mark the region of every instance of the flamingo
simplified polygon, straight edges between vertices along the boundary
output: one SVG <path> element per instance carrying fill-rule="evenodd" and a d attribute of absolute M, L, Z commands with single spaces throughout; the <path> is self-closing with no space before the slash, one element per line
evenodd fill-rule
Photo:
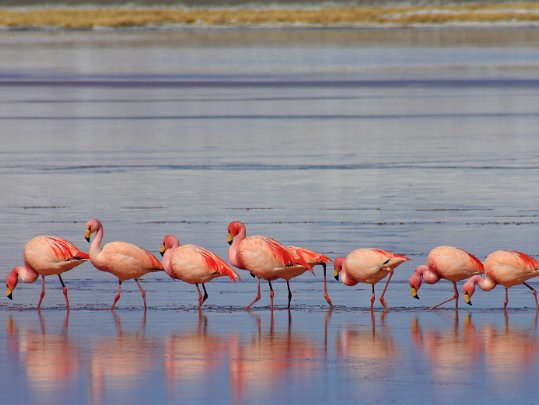
<path fill-rule="evenodd" d="M 336 258 L 334 262 L 334 275 L 336 280 L 339 280 L 339 273 L 341 276 L 341 281 L 348 286 L 353 286 L 360 282 L 372 285 L 371 308 L 372 311 L 375 299 L 374 285 L 389 274 L 388 280 L 380 297 L 380 301 L 384 308 L 388 308 L 384 298 L 387 288 L 397 266 L 411 259 L 403 255 L 380 249 L 365 248 L 363 249 L 356 249 L 349 253 L 346 258 L 340 257 Z"/>
<path fill-rule="evenodd" d="M 324 273 L 324 297 L 330 306 L 332 306 L 332 302 L 327 290 L 326 273 L 326 265 L 331 262 L 331 258 L 318 253 L 301 247 L 291 246 L 286 246 L 293 253 L 296 258 L 302 257 L 307 263 L 309 266 L 313 267 L 317 265 L 322 265 Z M 280 277 L 286 281 L 288 290 L 288 307 L 289 309 L 292 297 L 292 293 L 290 287 L 289 280 L 302 274 L 309 269 L 305 267 L 295 266 Z"/>
<path fill-rule="evenodd" d="M 129 279 L 134 279 L 141 293 L 144 304 L 144 309 L 147 310 L 146 298 L 146 294 L 138 279 L 145 274 L 149 272 L 162 271 L 163 267 L 158 259 L 148 251 L 133 244 L 121 241 L 110 242 L 106 244 L 101 249 L 101 244 L 103 237 L 103 225 L 98 219 L 90 219 L 86 224 L 85 238 L 89 243 L 91 234 L 96 233 L 95 237 L 91 243 L 89 251 L 90 260 L 95 267 L 100 270 L 111 273 L 118 278 L 118 290 L 112 305 L 111 310 L 113 310 L 120 297 L 122 282 Z"/>
<path fill-rule="evenodd" d="M 208 295 L 205 287 L 205 283 L 222 276 L 227 276 L 234 282 L 240 278 L 238 274 L 221 258 L 205 248 L 192 244 L 188 244 L 180 246 L 179 240 L 173 235 L 166 235 L 163 239 L 163 243 L 159 251 L 163 256 L 163 266 L 165 271 L 171 278 L 181 280 L 191 284 L 195 284 L 198 291 L 199 301 L 199 309 L 208 297 Z M 204 291 L 203 297 L 198 284 L 201 284 Z"/>
<path fill-rule="evenodd" d="M 537 311 L 539 307 L 536 290 L 525 281 L 539 275 L 539 261 L 522 252 L 516 251 L 511 251 L 499 250 L 490 254 L 485 260 L 484 267 L 486 278 L 476 275 L 470 278 L 463 286 L 465 302 L 471 305 L 470 298 L 474 295 L 476 283 L 483 290 L 488 291 L 493 290 L 498 283 L 505 287 L 504 311 L 507 307 L 508 301 L 508 289 L 513 286 L 519 284 L 523 284 L 530 289 L 534 297 Z"/>
<path fill-rule="evenodd" d="M 260 279 L 267 280 L 270 288 L 271 309 L 273 310 L 273 306 L 274 292 L 272 286 L 271 281 L 284 276 L 288 276 L 287 272 L 296 266 L 298 271 L 301 266 L 312 271 L 311 267 L 301 255 L 295 256 L 293 252 L 286 247 L 275 240 L 267 237 L 258 235 L 246 237 L 246 227 L 241 221 L 232 221 L 228 226 L 228 232 L 227 241 L 230 245 L 228 253 L 229 262 L 234 266 L 241 269 L 249 271 L 252 275 L 258 278 L 258 286 L 257 295 L 253 301 L 247 306 L 247 311 L 261 298 L 260 287 Z"/>
<path fill-rule="evenodd" d="M 484 268 L 482 262 L 476 257 L 470 253 L 462 249 L 450 246 L 439 246 L 431 250 L 428 255 L 427 261 L 427 265 L 421 265 L 417 267 L 414 273 L 409 279 L 410 291 L 413 298 L 420 299 L 417 293 L 423 281 L 429 284 L 435 284 L 441 279 L 445 279 L 453 282 L 454 295 L 450 298 L 432 307 L 434 309 L 452 300 L 456 300 L 456 309 L 458 309 L 458 300 L 459 296 L 456 282 L 463 280 L 472 276 L 483 272 Z"/>
<path fill-rule="evenodd" d="M 41 235 L 31 239 L 25 244 L 23 255 L 25 266 L 15 266 L 6 278 L 6 295 L 9 299 L 13 299 L 12 294 L 18 283 L 18 278 L 21 277 L 21 280 L 26 283 L 34 283 L 40 274 L 42 278 L 42 289 L 37 309 L 40 310 L 43 299 L 45 295 L 45 277 L 49 275 L 57 275 L 63 288 L 67 309 L 70 308 L 67 289 L 60 273 L 68 271 L 81 264 L 89 258 L 88 254 L 81 251 L 72 243 L 64 239 L 55 236 Z"/>

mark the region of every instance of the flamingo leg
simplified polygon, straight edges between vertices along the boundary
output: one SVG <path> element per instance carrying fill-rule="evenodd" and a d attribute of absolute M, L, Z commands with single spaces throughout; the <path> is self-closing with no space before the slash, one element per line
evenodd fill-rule
<path fill-rule="evenodd" d="M 370 307 L 372 311 L 373 307 L 375 300 L 375 295 L 374 284 L 371 285 L 372 289 L 371 301 L 371 305 Z"/>
<path fill-rule="evenodd" d="M 506 310 L 509 300 L 508 299 L 508 290 L 509 289 L 505 288 L 505 293 L 504 306 L 504 310 Z"/>
<path fill-rule="evenodd" d="M 122 281 L 120 279 L 118 282 L 118 288 L 117 293 L 115 297 L 112 305 L 111 310 L 114 310 L 114 308 L 117 302 L 120 298 L 121 292 Z"/>
<path fill-rule="evenodd" d="M 45 278 L 46 277 L 42 276 L 42 289 L 40 294 L 40 298 L 38 304 L 37 309 L 39 312 L 41 305 L 42 301 L 45 295 Z"/>
<path fill-rule="evenodd" d="M 272 286 L 271 281 L 272 280 L 268 279 L 268 283 L 270 288 L 270 307 L 273 312 L 274 304 L 274 292 Z"/>
<path fill-rule="evenodd" d="M 292 293 L 290 287 L 289 282 L 287 279 L 286 282 L 288 289 L 288 307 L 290 310 L 291 301 L 292 297 Z"/>
<path fill-rule="evenodd" d="M 58 277 L 60 281 L 63 288 L 63 294 L 65 298 L 66 302 L 67 310 L 71 309 L 70 308 L 70 306 L 68 296 L 67 289 L 63 280 L 60 274 L 58 274 Z"/>
<path fill-rule="evenodd" d="M 199 311 L 204 301 L 203 298 L 202 294 L 200 290 L 199 285 L 198 283 L 195 283 L 198 293 L 198 300 L 199 306 L 198 304 Z"/>
<path fill-rule="evenodd" d="M 207 300 L 208 296 L 208 294 L 206 290 L 205 285 L 206 284 L 202 283 L 202 287 L 204 292 L 204 294 L 202 302 L 203 303 Z"/>
<path fill-rule="evenodd" d="M 324 297 L 328 304 L 331 306 L 333 305 L 332 302 L 331 298 L 329 296 L 327 289 L 326 270 L 326 263 L 322 262 L 324 263 L 321 263 L 323 267 L 324 277 Z"/>
<path fill-rule="evenodd" d="M 388 279 L 386 283 L 382 293 L 379 299 L 381 303 L 385 309 L 388 309 L 388 307 L 384 298 L 386 291 L 389 285 L 391 279 L 394 273 L 394 271 L 392 270 L 390 270 Z"/>
<path fill-rule="evenodd" d="M 456 310 L 458 310 L 458 301 L 459 295 L 457 286 L 456 282 L 453 282 L 454 292 L 454 293 L 453 297 L 450 298 L 430 308 L 431 309 L 435 309 L 444 304 L 453 300 L 456 300 Z"/>
<path fill-rule="evenodd" d="M 146 296 L 146 293 L 144 289 L 142 287 L 138 279 L 136 278 L 135 277 L 135 281 L 141 293 L 142 298 L 144 303 L 144 308 L 145 312 L 147 308 Z"/>
<path fill-rule="evenodd" d="M 535 289 L 531 286 L 525 282 L 523 282 L 524 285 L 530 289 L 534 297 L 534 298 L 536 305 L 536 310 L 539 310 L 539 305 L 537 297 L 537 293 Z"/>
<path fill-rule="evenodd" d="M 260 300 L 261 296 L 261 290 L 260 285 L 261 281 L 259 277 L 258 280 L 258 285 L 257 294 L 255 298 L 246 308 L 249 311 L 252 306 L 253 305 L 258 301 Z"/>

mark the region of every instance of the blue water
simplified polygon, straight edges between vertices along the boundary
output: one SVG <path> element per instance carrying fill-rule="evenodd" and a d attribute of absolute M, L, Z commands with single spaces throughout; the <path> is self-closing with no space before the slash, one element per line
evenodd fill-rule
<path fill-rule="evenodd" d="M 337 257 L 359 247 L 377 247 L 408 255 L 412 259 L 398 268 L 385 298 L 394 310 L 384 316 L 377 301 L 373 324 L 369 308 L 370 286 L 345 287 L 328 276 L 328 289 L 336 308 L 330 314 L 322 295 L 321 269 L 291 282 L 294 295 L 290 316 L 286 310 L 286 285 L 277 281 L 273 329 L 266 286 L 253 315 L 242 310 L 255 296 L 256 282 L 245 272 L 237 286 L 221 279 L 209 284 L 204 320 L 196 311 L 196 288 L 153 273 L 143 279 L 150 307 L 144 324 L 141 298 L 135 283 L 125 282 L 116 317 L 108 311 L 116 290 L 116 279 L 85 264 L 65 275 L 72 308 L 67 325 L 59 282 L 49 277 L 41 318 L 35 311 L 40 284 L 19 284 L 12 301 L 0 302 L 1 344 L 0 384 L 4 401 L 41 403 L 212 402 L 442 402 L 534 402 L 534 377 L 538 366 L 535 310 L 530 290 L 519 285 L 511 289 L 507 320 L 502 310 L 503 288 L 475 293 L 473 307 L 460 308 L 458 321 L 452 306 L 434 313 L 426 309 L 452 295 L 447 281 L 421 288 L 419 302 L 410 297 L 407 279 L 432 248 L 442 244 L 457 245 L 483 258 L 496 249 L 517 249 L 537 256 L 537 207 L 539 96 L 539 53 L 536 30 L 276 31 L 209 30 L 178 32 L 70 33 L 0 33 L 0 266 L 4 275 L 21 260 L 24 243 L 36 234 L 61 235 L 86 250 L 85 221 L 94 216 L 104 223 L 105 241 L 128 240 L 157 253 L 164 234 L 174 233 L 185 243 L 199 243 L 225 258 L 227 225 L 233 219 L 245 221 L 249 234 L 261 234 Z"/>

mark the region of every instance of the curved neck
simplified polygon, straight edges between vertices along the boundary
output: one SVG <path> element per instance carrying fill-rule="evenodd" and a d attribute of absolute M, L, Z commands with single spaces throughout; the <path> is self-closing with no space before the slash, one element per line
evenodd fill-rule
<path fill-rule="evenodd" d="M 246 230 L 245 226 L 242 226 L 238 234 L 234 238 L 229 248 L 228 255 L 229 262 L 234 266 L 241 269 L 244 269 L 244 265 L 241 261 L 239 254 L 239 246 L 242 241 L 246 238 Z"/>
<path fill-rule="evenodd" d="M 440 279 L 440 276 L 435 272 L 431 270 L 428 266 L 424 265 L 422 265 L 417 268 L 414 274 L 416 275 L 421 279 L 428 284 L 433 284 L 437 283 Z"/>
<path fill-rule="evenodd" d="M 480 275 L 473 275 L 466 284 L 470 283 L 474 285 L 477 284 L 482 290 L 487 291 L 494 289 L 497 284 L 495 281 L 487 276 L 484 278 Z"/>
<path fill-rule="evenodd" d="M 13 275 L 11 274 L 16 274 L 25 283 L 32 283 L 36 281 L 39 276 L 39 273 L 38 273 L 29 266 L 25 266 L 18 266 L 14 268 L 13 269 L 10 274 L 11 277 Z"/>
<path fill-rule="evenodd" d="M 164 252 L 163 256 L 162 263 L 164 269 L 167 274 L 170 274 L 170 258 L 171 250 L 175 247 L 168 249 Z"/>
<path fill-rule="evenodd" d="M 103 237 L 103 233 L 104 233 L 102 224 L 100 222 L 99 224 L 96 233 L 96 235 L 90 245 L 89 254 L 91 257 L 95 257 L 97 255 L 101 252 L 101 244 Z"/>

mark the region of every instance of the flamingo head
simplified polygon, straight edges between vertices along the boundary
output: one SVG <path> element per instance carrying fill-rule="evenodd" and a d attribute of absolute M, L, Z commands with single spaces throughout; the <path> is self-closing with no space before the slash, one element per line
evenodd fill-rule
<path fill-rule="evenodd" d="M 15 267 L 9 274 L 7 278 L 6 279 L 6 297 L 10 299 L 11 300 L 13 299 L 12 294 L 13 291 L 16 287 L 18 283 L 18 277 L 17 268 Z"/>
<path fill-rule="evenodd" d="M 229 223 L 228 228 L 227 243 L 231 245 L 233 242 L 234 237 L 238 235 L 242 230 L 245 231 L 245 226 L 242 222 L 238 221 L 233 221 Z"/>
<path fill-rule="evenodd" d="M 96 232 L 103 227 L 100 221 L 96 219 L 89 219 L 86 224 L 85 238 L 89 243 L 91 234 Z"/>
<path fill-rule="evenodd" d="M 163 242 L 160 248 L 160 254 L 163 256 L 167 249 L 173 249 L 179 246 L 180 244 L 179 240 L 173 235 L 165 235 L 163 239 Z"/>
<path fill-rule="evenodd" d="M 428 271 L 428 267 L 424 265 L 420 265 L 422 266 L 418 266 L 416 270 L 410 278 L 409 281 L 410 289 L 410 293 L 413 298 L 418 299 L 419 299 L 418 292 L 421 286 L 422 282 L 422 275 L 426 269 Z"/>
<path fill-rule="evenodd" d="M 474 295 L 476 282 L 474 278 L 475 277 L 471 277 L 466 283 L 465 282 L 462 288 L 464 293 L 464 298 L 465 302 L 469 305 L 472 305 L 471 301 L 471 297 Z"/>
<path fill-rule="evenodd" d="M 339 280 L 339 274 L 343 267 L 345 260 L 345 258 L 343 257 L 337 257 L 334 261 L 334 277 L 338 282 Z"/>

